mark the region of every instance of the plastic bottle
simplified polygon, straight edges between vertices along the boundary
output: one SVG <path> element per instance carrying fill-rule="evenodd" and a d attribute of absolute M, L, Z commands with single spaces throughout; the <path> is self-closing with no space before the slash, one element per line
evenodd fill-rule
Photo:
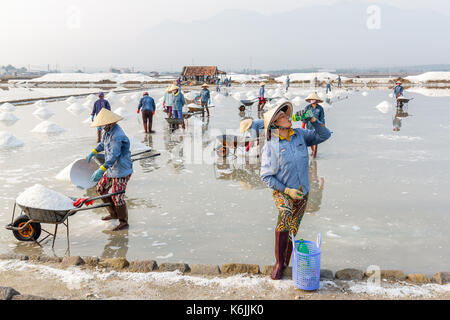
<path fill-rule="evenodd" d="M 309 255 L 310 253 L 308 246 L 305 244 L 303 239 L 301 239 L 299 244 L 297 248 L 298 252 L 303 253 L 301 254 Z M 308 256 L 300 256 L 300 263 L 302 267 L 310 268 L 310 263 L 309 258 Z M 305 263 L 306 260 L 306 265 Z"/>

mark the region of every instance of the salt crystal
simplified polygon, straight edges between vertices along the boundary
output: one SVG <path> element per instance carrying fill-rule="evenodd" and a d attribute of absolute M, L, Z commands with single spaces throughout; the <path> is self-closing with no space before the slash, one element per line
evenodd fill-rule
<path fill-rule="evenodd" d="M 73 200 L 66 196 L 54 191 L 47 188 L 39 184 L 37 184 L 32 187 L 28 188 L 16 198 L 16 203 L 22 206 L 38 209 L 48 210 L 63 211 L 74 209 Z"/>

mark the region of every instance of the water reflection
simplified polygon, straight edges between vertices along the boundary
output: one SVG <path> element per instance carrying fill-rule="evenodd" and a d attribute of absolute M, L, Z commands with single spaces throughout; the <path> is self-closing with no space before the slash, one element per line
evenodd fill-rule
<path fill-rule="evenodd" d="M 106 231 L 102 231 L 109 236 L 108 241 L 109 241 L 105 246 L 101 258 L 105 259 L 126 257 L 128 252 L 128 245 L 129 241 L 128 234 L 128 229 L 123 231 L 118 232 Z"/>
<path fill-rule="evenodd" d="M 262 181 L 260 175 L 260 164 L 241 163 L 235 162 L 216 163 L 215 168 L 215 176 L 217 180 L 225 180 L 239 182 L 242 189 L 246 190 L 261 189 L 265 189 L 266 185 Z"/>
<path fill-rule="evenodd" d="M 310 163 L 310 172 L 309 170 L 310 178 L 310 183 L 311 189 L 309 195 L 307 207 L 306 212 L 310 213 L 313 216 L 320 211 L 321 207 L 324 188 L 325 181 L 324 177 L 318 177 L 317 168 L 317 161 L 313 159 Z"/>
<path fill-rule="evenodd" d="M 393 121 L 393 131 L 398 132 L 401 130 L 402 125 L 402 121 L 403 119 L 408 117 L 409 115 L 410 114 L 402 109 L 404 108 L 397 108 L 396 111 Z"/>

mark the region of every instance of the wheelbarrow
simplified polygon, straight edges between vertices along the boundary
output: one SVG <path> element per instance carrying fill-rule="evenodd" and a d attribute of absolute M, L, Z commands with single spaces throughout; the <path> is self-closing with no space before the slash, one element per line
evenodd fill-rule
<path fill-rule="evenodd" d="M 201 114 L 204 110 L 204 107 L 188 107 L 190 113 L 195 113 L 200 112 Z M 215 107 L 213 106 L 207 106 L 210 109 Z"/>
<path fill-rule="evenodd" d="M 13 212 L 11 222 L 5 228 L 13 232 L 14 237 L 18 240 L 24 242 L 34 242 L 40 245 L 49 237 L 53 237 L 52 249 L 54 247 L 59 225 L 61 224 L 65 226 L 67 231 L 67 242 L 69 248 L 69 218 L 79 212 L 112 206 L 112 203 L 106 203 L 93 206 L 94 201 L 108 198 L 125 193 L 124 191 L 114 193 L 87 199 L 81 199 L 82 201 L 75 202 L 76 198 L 70 197 L 74 202 L 74 209 L 61 211 L 40 209 L 23 206 L 17 203 L 14 204 Z M 41 224 L 51 224 L 55 225 L 55 229 L 53 233 L 42 228 Z M 20 215 L 16 220 L 15 218 L 17 206 L 20 208 Z M 41 235 L 42 231 L 46 233 L 46 235 L 42 240 L 38 241 Z"/>
<path fill-rule="evenodd" d="M 246 111 L 246 108 L 249 107 L 254 106 L 252 105 L 259 101 L 259 98 L 256 98 L 252 100 L 240 100 L 241 106 L 240 104 L 239 111 L 242 112 Z M 270 102 L 273 100 L 281 98 L 279 97 L 275 97 L 273 98 L 265 98 L 266 102 Z"/>
<path fill-rule="evenodd" d="M 233 150 L 233 156 L 236 157 L 236 151 L 239 149 L 245 151 L 249 145 L 252 141 L 253 143 L 258 142 L 258 139 L 250 139 L 246 137 L 239 136 L 233 135 L 221 135 L 217 136 L 218 146 L 216 149 L 217 156 L 225 158 L 230 155 L 230 150 Z"/>

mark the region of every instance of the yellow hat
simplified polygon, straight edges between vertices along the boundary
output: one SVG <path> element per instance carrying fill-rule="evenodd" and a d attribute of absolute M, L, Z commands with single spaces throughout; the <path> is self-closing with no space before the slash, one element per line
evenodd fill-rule
<path fill-rule="evenodd" d="M 173 85 L 169 85 L 171 86 L 168 86 L 166 90 L 167 92 L 171 92 L 172 90 Z"/>
<path fill-rule="evenodd" d="M 263 82 L 259 85 L 261 86 L 265 86 L 265 83 Z"/>
<path fill-rule="evenodd" d="M 318 93 L 312 93 L 314 94 L 310 94 L 305 100 L 308 102 L 312 101 L 310 100 L 315 100 L 319 102 L 319 103 L 323 103 L 323 100 L 316 94 Z"/>
<path fill-rule="evenodd" d="M 243 133 L 250 129 L 253 123 L 253 120 L 251 119 L 247 119 L 240 122 L 240 132 Z"/>
<path fill-rule="evenodd" d="M 293 107 L 291 103 L 289 102 L 285 102 L 280 105 L 268 111 L 264 114 L 264 120 L 266 137 L 270 137 L 269 136 L 268 134 L 270 125 L 274 122 L 275 117 L 280 111 L 284 111 L 288 116 L 290 118 L 292 117 L 293 111 Z"/>
<path fill-rule="evenodd" d="M 209 85 L 205 83 L 201 86 L 204 87 L 209 87 Z"/>
<path fill-rule="evenodd" d="M 106 125 L 115 123 L 119 121 L 123 120 L 123 118 L 111 111 L 105 108 L 103 108 L 97 116 L 91 125 L 92 128 L 106 126 Z"/>

